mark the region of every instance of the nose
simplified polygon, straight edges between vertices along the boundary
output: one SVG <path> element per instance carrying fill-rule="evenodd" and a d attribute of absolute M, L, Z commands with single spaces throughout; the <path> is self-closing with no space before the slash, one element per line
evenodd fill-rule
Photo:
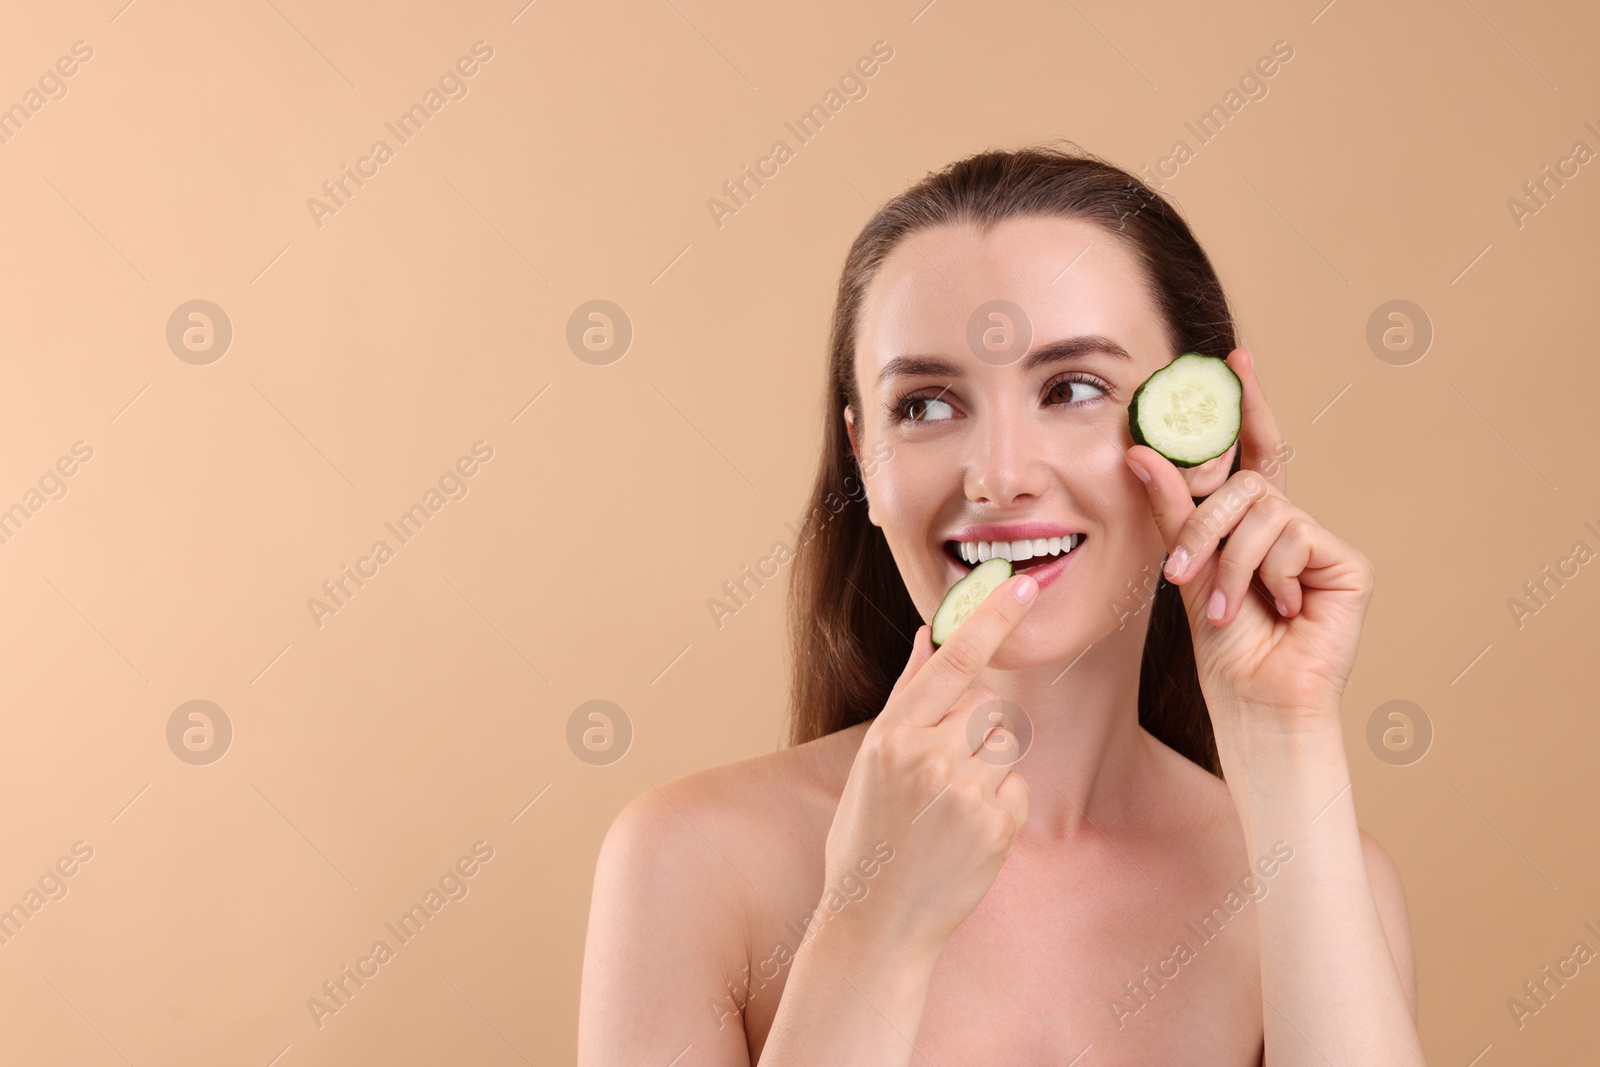
<path fill-rule="evenodd" d="M 1027 420 L 1016 412 L 1001 410 L 988 417 L 973 441 L 973 452 L 967 467 L 965 492 L 971 502 L 1005 508 L 1038 496 L 1044 489 L 1045 465 L 1040 442 L 1036 440 Z"/>

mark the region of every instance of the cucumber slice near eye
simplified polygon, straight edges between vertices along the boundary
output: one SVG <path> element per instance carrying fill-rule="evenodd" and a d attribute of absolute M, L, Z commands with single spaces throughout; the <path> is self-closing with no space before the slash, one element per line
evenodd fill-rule
<path fill-rule="evenodd" d="M 1136 389 L 1129 403 L 1129 426 L 1134 442 L 1154 449 L 1179 467 L 1193 467 L 1224 454 L 1236 440 L 1241 426 L 1242 382 L 1222 358 L 1187 352 L 1155 372 Z"/>
<path fill-rule="evenodd" d="M 970 617 L 987 596 L 1013 573 L 1012 562 L 1000 557 L 994 557 L 977 565 L 949 589 L 933 616 L 930 627 L 932 644 L 937 647 L 946 642 L 963 621 Z"/>

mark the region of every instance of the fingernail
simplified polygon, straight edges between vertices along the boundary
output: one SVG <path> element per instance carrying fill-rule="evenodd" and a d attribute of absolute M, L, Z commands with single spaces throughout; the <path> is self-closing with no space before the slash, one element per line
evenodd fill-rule
<path fill-rule="evenodd" d="M 1014 595 L 1018 601 L 1025 604 L 1030 602 L 1038 592 L 1038 582 L 1030 576 L 1025 574 L 1020 576 L 1013 589 Z"/>
<path fill-rule="evenodd" d="M 1226 611 L 1226 599 L 1224 593 L 1219 589 L 1215 589 L 1212 594 L 1208 603 L 1207 616 L 1212 621 L 1220 620 Z"/>
<path fill-rule="evenodd" d="M 1275 605 L 1280 614 L 1280 615 L 1287 616 L 1288 610 L 1283 601 L 1279 598 L 1275 598 Z"/>
<path fill-rule="evenodd" d="M 1166 565 L 1166 572 L 1170 578 L 1180 578 L 1188 563 L 1189 559 L 1188 550 L 1183 546 L 1177 546 L 1170 555 Z"/>
<path fill-rule="evenodd" d="M 1140 480 L 1146 483 L 1150 483 L 1150 475 L 1139 465 L 1135 463 L 1130 459 L 1125 457 L 1125 460 L 1132 471 Z"/>

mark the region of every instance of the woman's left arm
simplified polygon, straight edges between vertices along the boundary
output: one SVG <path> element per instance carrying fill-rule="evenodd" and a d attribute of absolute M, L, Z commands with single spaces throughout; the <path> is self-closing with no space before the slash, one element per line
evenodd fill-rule
<path fill-rule="evenodd" d="M 1241 469 L 1195 504 L 1196 488 L 1232 463 L 1232 451 L 1185 474 L 1154 450 L 1135 445 L 1126 452 L 1130 467 L 1146 482 L 1156 523 L 1169 550 L 1166 577 L 1182 591 L 1223 771 L 1240 816 L 1250 857 L 1279 857 L 1258 911 L 1266 1064 L 1275 1067 L 1337 1063 L 1425 1064 L 1416 1027 L 1415 973 L 1405 901 L 1397 871 L 1381 845 L 1357 826 L 1339 711 L 1373 585 L 1373 569 L 1367 558 L 1314 521 L 1285 497 L 1282 441 L 1247 352 L 1240 349 L 1227 358 L 1244 386 Z"/>

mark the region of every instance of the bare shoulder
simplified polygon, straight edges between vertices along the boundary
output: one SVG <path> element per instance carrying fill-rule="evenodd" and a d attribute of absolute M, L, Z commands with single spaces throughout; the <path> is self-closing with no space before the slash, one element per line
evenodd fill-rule
<path fill-rule="evenodd" d="M 740 856 L 759 862 L 759 854 L 771 854 L 777 835 L 813 829 L 820 818 L 824 834 L 831 821 L 866 723 L 806 743 L 688 774 L 641 793 L 620 812 L 613 824 L 601 849 L 626 852 L 643 846 L 658 851 L 672 845 L 678 862 L 694 869 L 737 867 Z"/>
<path fill-rule="evenodd" d="M 669 1061 L 691 1042 L 701 1063 L 721 1066 L 748 1064 L 742 1020 L 717 1007 L 728 982 L 736 981 L 749 960 L 751 932 L 769 902 L 820 880 L 826 836 L 864 725 L 798 746 L 689 774 L 643 791 L 621 810 L 607 832 L 597 859 L 584 958 L 579 1026 L 579 1065 Z"/>
<path fill-rule="evenodd" d="M 1363 827 L 1359 831 L 1364 860 L 1373 896 L 1413 1021 L 1417 1018 L 1416 974 L 1407 903 L 1403 885 L 1397 865 L 1382 844 Z"/>
<path fill-rule="evenodd" d="M 825 762 L 816 751 L 820 741 L 689 773 L 644 791 L 627 804 L 615 818 L 602 844 L 596 874 L 597 894 L 606 882 L 631 895 L 649 898 L 654 905 L 700 903 L 685 910 L 671 909 L 666 913 L 690 917 L 708 905 L 726 916 L 726 907 L 744 902 L 742 889 L 760 884 L 759 870 L 774 841 L 781 840 L 825 800 Z"/>

